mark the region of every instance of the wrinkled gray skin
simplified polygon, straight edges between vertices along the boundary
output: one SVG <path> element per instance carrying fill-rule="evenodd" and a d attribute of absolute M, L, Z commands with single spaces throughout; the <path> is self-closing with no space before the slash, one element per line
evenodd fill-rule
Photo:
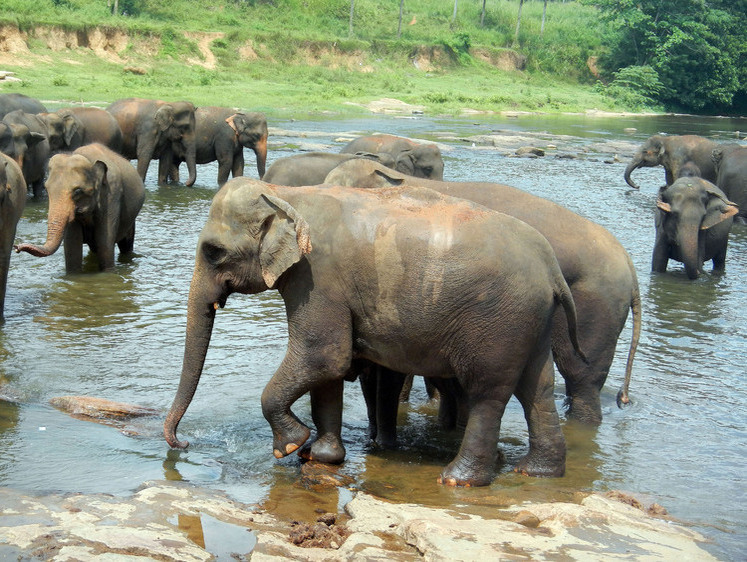
<path fill-rule="evenodd" d="M 205 164 L 218 160 L 218 185 L 222 186 L 228 179 L 230 174 L 234 177 L 243 176 L 245 162 L 243 148 L 249 148 L 255 152 L 257 169 L 260 180 L 264 176 L 266 167 L 268 130 L 265 114 L 259 113 L 245 113 L 222 107 L 209 106 L 197 108 L 195 113 L 196 133 L 196 158 L 198 164 Z M 171 179 L 179 182 L 178 166 L 185 160 L 181 151 L 176 151 L 174 161 L 175 170 L 171 174 Z"/>
<path fill-rule="evenodd" d="M 718 143 L 697 135 L 675 135 L 671 136 L 655 135 L 648 139 L 636 153 L 624 172 L 624 177 L 627 183 L 636 190 L 640 187 L 632 180 L 631 174 L 636 168 L 662 166 L 665 170 L 665 179 L 667 187 L 683 174 L 679 171 L 686 163 L 690 162 L 699 168 L 699 176 L 713 183 L 716 179 L 715 167 L 711 156 Z"/>
<path fill-rule="evenodd" d="M 633 327 L 624 383 L 618 394 L 618 404 L 628 403 L 628 388 L 641 328 L 641 305 L 637 276 L 629 255 L 613 235 L 603 227 L 557 204 L 512 187 L 496 183 L 466 182 L 439 182 L 404 176 L 367 161 L 342 163 L 325 179 L 325 183 L 366 188 L 406 185 L 423 186 L 445 194 L 475 202 L 514 217 L 537 229 L 548 240 L 554 251 L 561 269 L 573 295 L 579 315 L 579 339 L 588 361 L 582 361 L 576 354 L 566 332 L 566 323 L 563 315 L 556 315 L 553 324 L 553 352 L 556 364 L 566 383 L 568 416 L 588 424 L 597 425 L 602 419 L 600 392 L 606 380 L 613 359 L 618 338 L 627 320 L 628 311 L 632 309 Z M 395 442 L 395 435 L 379 432 L 375 440 L 384 446 Z M 394 391 L 385 410 L 393 410 L 396 416 L 396 396 L 399 391 Z M 395 425 L 389 420 L 387 427 Z"/>
<path fill-rule="evenodd" d="M 406 138 L 387 134 L 378 134 L 369 136 L 360 137 L 352 141 L 341 149 L 341 153 L 358 153 L 389 154 L 394 160 L 394 165 L 384 164 L 404 174 L 416 177 L 437 180 L 443 180 L 444 165 L 440 150 L 436 144 L 421 144 Z"/>
<path fill-rule="evenodd" d="M 365 153 L 349 154 L 343 154 L 320 152 L 307 152 L 299 154 L 281 158 L 274 161 L 265 174 L 263 181 L 277 185 L 290 186 L 317 185 L 322 183 L 330 171 L 343 162 L 353 159 L 365 158 L 375 160 L 386 166 L 394 165 L 394 160 L 387 154 L 378 155 Z"/>
<path fill-rule="evenodd" d="M 43 113 L 39 115 L 47 126 L 47 135 L 52 153 L 69 152 L 87 144 L 100 143 L 114 151 L 120 153 L 122 149 L 122 134 L 116 119 L 107 111 L 103 109 L 90 107 L 75 107 L 62 109 L 51 113 Z"/>
<path fill-rule="evenodd" d="M 670 258 L 683 263 L 688 277 L 695 280 L 702 271 L 704 261 L 713 260 L 713 272 L 723 272 L 725 264 L 729 232 L 738 209 L 717 186 L 701 178 L 679 178 L 671 185 L 660 192 L 655 219 L 656 235 L 652 260 L 652 272 L 665 272 Z"/>
<path fill-rule="evenodd" d="M 120 254 L 132 253 L 135 233 L 135 221 L 144 201 L 145 193 L 143 183 L 133 166 L 127 160 L 99 143 L 82 146 L 71 154 L 57 154 L 50 161 L 50 173 L 46 184 L 49 200 L 47 239 L 43 245 L 19 244 L 15 250 L 27 252 L 38 257 L 46 257 L 55 253 L 64 239 L 65 260 L 67 273 L 81 272 L 83 244 L 87 244 L 92 252 L 97 255 L 100 270 L 114 269 L 114 245 L 119 247 Z"/>
<path fill-rule="evenodd" d="M 44 180 L 50 155 L 50 147 L 47 138 L 47 126 L 39 115 L 27 113 L 20 109 L 7 113 L 1 121 L 9 125 L 21 125 L 27 127 L 31 133 L 44 136 L 42 140 L 32 143 L 27 141 L 27 149 L 21 166 L 28 189 L 32 192 L 35 198 L 42 197 L 44 189 Z"/>
<path fill-rule="evenodd" d="M 739 208 L 739 213 L 734 217 L 734 221 L 743 224 L 747 224 L 747 146 L 729 145 L 717 148 L 713 152 L 713 158 L 717 171 L 716 185 L 721 189 L 729 200 L 734 202 Z"/>
<path fill-rule="evenodd" d="M 175 153 L 182 155 L 186 162 L 189 176 L 184 185 L 192 186 L 196 179 L 196 159 L 195 108 L 193 104 L 185 101 L 173 102 L 136 98 L 129 98 L 116 101 L 106 109 L 116 118 L 122 133 L 122 155 L 130 160 L 137 159 L 137 171 L 144 183 L 151 159 L 159 159 L 158 174 L 158 184 L 165 184 L 173 168 Z"/>
<path fill-rule="evenodd" d="M 8 113 L 19 109 L 27 113 L 32 114 L 47 112 L 46 107 L 38 100 L 23 94 L 13 93 L 8 93 L 4 94 L 0 94 L 0 119 Z"/>
<path fill-rule="evenodd" d="M 575 338 L 575 307 L 549 243 L 538 232 L 519 220 L 420 188 L 361 190 L 326 186 L 280 187 L 247 178 L 234 178 L 224 185 L 214 198 L 207 222 L 199 238 L 189 297 L 184 360 L 179 388 L 164 425 L 165 440 L 174 448 L 188 445 L 176 439 L 176 428 L 193 397 L 202 371 L 217 310 L 233 292 L 251 294 L 277 288 L 286 304 L 289 340 L 287 354 L 262 394 L 262 409 L 273 430 L 275 457 L 283 457 L 300 448 L 311 432 L 291 411 L 292 404 L 306 392 L 311 392 L 312 415 L 319 437 L 311 447 L 311 458 L 325 462 L 340 462 L 345 456 L 340 433 L 343 383 L 355 360 L 368 360 L 394 370 L 436 377 L 457 376 L 468 398 L 469 418 L 459 454 L 441 473 L 441 482 L 451 485 L 488 485 L 494 476 L 500 420 L 512 392 L 521 401 L 528 421 L 530 448 L 517 470 L 533 475 L 558 476 L 564 472 L 565 445 L 553 399 L 553 372 L 550 347 L 551 319 L 561 306 L 566 311 L 571 337 Z"/>
<path fill-rule="evenodd" d="M 0 319 L 3 318 L 9 266 L 18 222 L 24 209 L 27 195 L 27 189 L 20 167 L 13 159 L 4 154 L 0 154 Z"/>

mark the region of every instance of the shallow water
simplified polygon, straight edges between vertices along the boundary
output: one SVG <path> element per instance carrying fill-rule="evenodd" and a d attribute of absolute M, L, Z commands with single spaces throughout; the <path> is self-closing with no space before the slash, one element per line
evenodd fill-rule
<path fill-rule="evenodd" d="M 124 430 L 71 418 L 47 404 L 56 395 L 87 395 L 167 410 L 173 399 L 181 367 L 187 297 L 197 239 L 215 190 L 216 166 L 200 166 L 197 187 L 156 186 L 154 165 L 147 180 L 148 196 L 137 226 L 136 255 L 118 263 L 114 272 L 65 276 L 63 252 L 42 260 L 23 253 L 12 257 L 4 324 L 0 327 L 0 394 L 11 401 L 0 401 L 0 485 L 34 493 L 69 492 L 128 494 L 147 480 L 167 478 L 223 490 L 240 501 L 263 503 L 268 509 L 300 519 L 317 509 L 340 510 L 356 488 L 395 500 L 468 509 L 489 515 L 493 507 L 529 500 L 573 500 L 577 491 L 620 489 L 664 506 L 674 517 L 689 521 L 714 542 L 706 548 L 722 559 L 740 559 L 744 556 L 746 431 L 747 391 L 744 374 L 747 334 L 742 315 L 747 306 L 747 227 L 733 227 L 725 276 L 706 275 L 691 283 L 677 263 L 664 275 L 649 274 L 656 190 L 663 181 L 662 168 L 637 170 L 633 177 L 643 186 L 640 192 L 629 190 L 622 179 L 626 159 L 650 133 L 699 133 L 725 142 L 747 128 L 745 120 L 678 117 L 615 119 L 595 117 L 478 117 L 462 119 L 372 117 L 354 120 L 314 119 L 273 123 L 270 161 L 303 149 L 339 150 L 346 135 L 382 131 L 439 141 L 444 149 L 447 179 L 501 181 L 553 200 L 607 227 L 630 252 L 639 275 L 645 320 L 631 386 L 632 405 L 620 411 L 614 397 L 622 380 L 631 327 L 626 325 L 603 396 L 604 422 L 597 431 L 563 423 L 568 445 L 567 475 L 559 479 L 531 479 L 512 474 L 511 467 L 526 451 L 526 428 L 519 404 L 512 400 L 503 420 L 501 446 L 505 460 L 493 485 L 482 489 L 450 489 L 436 485 L 437 474 L 456 452 L 460 436 L 438 430 L 435 405 L 428 403 L 422 383 L 417 380 L 410 403 L 400 410 L 402 450 L 384 453 L 367 449 L 365 408 L 357 384 L 346 385 L 344 437 L 349 456 L 339 472 L 352 483 L 329 492 L 303 485 L 297 458 L 273 459 L 271 432 L 259 409 L 259 395 L 284 355 L 287 340 L 284 309 L 277 293 L 232 297 L 218 316 L 201 384 L 179 430 L 192 443 L 186 451 L 170 451 L 162 437 L 162 416 L 132 421 Z M 525 136 L 539 147 L 553 142 L 558 149 L 539 159 L 507 158 L 506 151 L 470 139 L 489 134 Z M 18 241 L 41 242 L 46 234 L 46 203 L 30 202 L 18 229 Z M 310 424 L 309 402 L 302 398 L 293 410 Z M 253 156 L 248 151 L 246 174 L 256 177 Z M 555 158 L 553 152 L 583 154 L 577 159 Z M 557 406 L 563 407 L 561 378 Z M 603 163 L 618 153 L 621 162 Z"/>

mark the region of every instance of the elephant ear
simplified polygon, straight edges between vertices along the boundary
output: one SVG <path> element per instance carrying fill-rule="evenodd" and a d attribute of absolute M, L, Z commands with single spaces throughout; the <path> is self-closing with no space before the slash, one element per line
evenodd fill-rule
<path fill-rule="evenodd" d="M 70 114 L 66 114 L 63 118 L 64 138 L 65 145 L 69 146 L 73 137 L 79 129 L 79 125 L 78 121 L 74 116 Z"/>
<path fill-rule="evenodd" d="M 108 170 L 106 163 L 98 159 L 93 165 L 90 172 L 92 181 L 95 188 L 95 196 L 97 207 L 100 211 L 105 212 L 109 197 L 109 186 L 107 174 Z"/>
<path fill-rule="evenodd" d="M 714 187 L 705 188 L 709 198 L 705 217 L 701 224 L 701 230 L 705 230 L 714 226 L 719 223 L 732 217 L 739 212 L 738 206 L 734 203 L 728 200 L 722 192 Z"/>
<path fill-rule="evenodd" d="M 413 150 L 404 150 L 396 157 L 394 168 L 398 171 L 408 175 L 415 176 L 415 155 Z"/>
<path fill-rule="evenodd" d="M 711 155 L 711 159 L 717 171 L 719 167 L 723 156 L 723 147 L 718 147 L 713 149 Z"/>
<path fill-rule="evenodd" d="M 236 118 L 244 114 L 235 113 L 225 119 L 225 121 L 235 133 L 235 137 L 238 138 L 239 133 L 239 129 L 236 122 Z"/>
<path fill-rule="evenodd" d="M 262 198 L 274 210 L 263 223 L 260 244 L 260 253 L 259 258 L 263 279 L 270 290 L 274 288 L 281 275 L 302 258 L 306 254 L 311 253 L 312 247 L 308 223 L 303 218 L 290 204 L 280 198 L 270 195 L 262 194 Z"/>
<path fill-rule="evenodd" d="M 154 120 L 160 132 L 164 132 L 170 127 L 173 122 L 174 118 L 174 109 L 172 105 L 166 104 L 158 108 L 154 116 Z"/>

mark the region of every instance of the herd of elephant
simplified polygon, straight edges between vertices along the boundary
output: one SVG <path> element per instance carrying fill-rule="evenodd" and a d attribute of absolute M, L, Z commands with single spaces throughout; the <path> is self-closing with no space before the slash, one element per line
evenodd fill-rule
<path fill-rule="evenodd" d="M 115 101 L 106 109 L 72 108 L 50 113 L 36 100 L 15 94 L 0 95 L 0 178 L 7 188 L 0 191 L 3 301 L 16 227 L 28 193 L 49 196 L 48 232 L 44 245 L 16 244 L 15 250 L 48 257 L 64 242 L 66 271 L 81 271 L 83 244 L 97 256 L 101 270 L 114 267 L 115 245 L 122 254 L 133 250 L 136 218 L 145 200 L 144 180 L 151 159 L 158 159 L 158 182 L 179 181 L 179 164 L 188 164 L 187 187 L 196 181 L 196 165 L 218 160 L 218 189 L 199 239 L 187 306 L 187 326 L 181 379 L 163 428 L 171 447 L 187 447 L 175 434 L 198 386 L 217 313 L 232 293 L 253 294 L 276 288 L 286 303 L 289 345 L 284 359 L 262 393 L 261 408 L 272 429 L 274 455 L 279 458 L 297 451 L 307 459 L 339 464 L 346 457 L 342 437 L 343 382 L 359 379 L 367 403 L 370 439 L 382 447 L 395 446 L 399 394 L 408 376 L 423 375 L 440 396 L 439 422 L 465 430 L 457 456 L 441 471 L 439 481 L 447 485 L 488 485 L 494 478 L 501 418 L 511 396 L 518 397 L 529 428 L 529 451 L 514 469 L 532 476 L 561 476 L 565 470 L 566 447 L 554 398 L 554 364 L 565 380 L 568 416 L 594 426 L 602 421 L 600 394 L 613 360 L 617 342 L 631 311 L 633 321 L 624 381 L 616 401 L 626 404 L 633 363 L 641 332 L 641 302 L 636 272 L 627 251 L 607 229 L 553 202 L 499 183 L 443 181 L 444 165 L 438 146 L 391 135 L 372 135 L 353 140 L 338 153 L 311 152 L 278 159 L 266 170 L 268 124 L 262 114 L 136 98 Z M 729 230 L 735 216 L 744 220 L 747 147 L 717 144 L 696 136 L 656 136 L 648 139 L 624 173 L 632 187 L 631 172 L 640 166 L 665 166 L 667 185 L 660 189 L 652 270 L 664 271 L 670 258 L 684 263 L 689 277 L 696 277 L 707 259 L 723 270 Z M 316 438 L 308 445 L 311 430 L 290 409 L 309 392 Z M 244 176 L 244 147 L 254 150 L 260 181 Z"/>

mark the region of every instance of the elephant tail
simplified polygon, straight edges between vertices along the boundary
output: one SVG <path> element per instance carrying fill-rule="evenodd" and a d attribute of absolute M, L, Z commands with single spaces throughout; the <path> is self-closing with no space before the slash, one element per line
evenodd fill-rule
<path fill-rule="evenodd" d="M 631 273 L 633 280 L 633 287 L 630 306 L 633 318 L 633 327 L 631 341 L 628 354 L 625 376 L 623 384 L 618 392 L 616 399 L 618 407 L 622 408 L 624 404 L 628 404 L 630 401 L 628 393 L 630 383 L 634 358 L 640 338 L 642 321 L 641 298 L 636 273 L 629 255 L 628 260 Z"/>
<path fill-rule="evenodd" d="M 558 284 L 555 293 L 555 298 L 562 306 L 566 315 L 568 330 L 570 339 L 575 351 L 584 362 L 588 364 L 588 360 L 582 350 L 579 343 L 577 325 L 577 313 L 575 303 L 571 292 L 564 278 L 559 274 Z"/>

